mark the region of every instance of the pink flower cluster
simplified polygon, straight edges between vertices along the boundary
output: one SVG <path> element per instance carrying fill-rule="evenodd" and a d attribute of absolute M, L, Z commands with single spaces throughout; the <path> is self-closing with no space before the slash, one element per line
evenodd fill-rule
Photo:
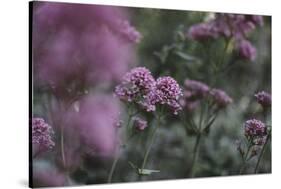
<path fill-rule="evenodd" d="M 126 73 L 122 80 L 122 83 L 115 88 L 115 93 L 120 99 L 129 102 L 143 103 L 141 102 L 146 98 L 148 94 L 155 86 L 155 81 L 150 71 L 147 69 L 143 67 L 137 67 Z"/>
<path fill-rule="evenodd" d="M 262 121 L 255 119 L 249 119 L 251 120 L 247 120 L 244 125 L 245 131 L 245 136 L 252 142 L 256 145 L 263 145 L 265 141 L 265 138 L 267 134 L 267 129 L 265 125 Z"/>
<path fill-rule="evenodd" d="M 146 109 L 146 111 L 155 111 L 157 105 L 167 105 L 176 115 L 181 108 L 179 103 L 179 99 L 182 94 L 181 88 L 178 84 L 173 78 L 168 76 L 164 77 L 160 77 L 155 81 L 149 70 L 143 67 L 137 67 L 128 72 L 124 77 L 121 84 L 116 87 L 115 91 L 115 95 L 122 100 L 129 102 L 133 102 L 137 104 Z"/>
<path fill-rule="evenodd" d="M 247 34 L 254 30 L 258 26 L 263 26 L 263 20 L 262 16 L 254 15 L 229 14 L 224 13 L 222 14 L 216 14 L 214 19 L 207 22 L 201 23 L 191 26 L 187 34 L 187 36 L 194 40 L 203 41 L 207 39 L 215 39 L 219 37 L 225 37 L 229 38 L 232 37 L 236 40 L 237 44 L 237 48 L 239 53 L 242 58 L 248 59 L 252 61 L 256 58 L 256 50 L 254 46 L 247 40 Z"/>
<path fill-rule="evenodd" d="M 162 105 L 166 105 L 172 110 L 174 114 L 177 114 L 182 108 L 180 105 L 179 100 L 182 95 L 182 91 L 178 83 L 173 78 L 169 76 L 164 76 L 166 77 L 159 77 L 156 82 L 156 85 L 155 90 L 150 92 L 149 98 L 150 104 L 154 105 L 155 106 L 158 104 Z"/>
<path fill-rule="evenodd" d="M 201 100 L 206 99 L 210 99 L 216 104 L 218 108 L 223 108 L 227 106 L 228 104 L 232 103 L 232 98 L 227 95 L 223 90 L 219 89 L 210 89 L 209 86 L 204 83 L 199 81 L 186 79 L 184 85 L 183 99 L 181 101 L 182 106 L 188 111 L 191 112 L 199 106 Z"/>
<path fill-rule="evenodd" d="M 33 118 L 32 119 L 32 143 L 36 149 L 37 152 L 40 152 L 48 150 L 53 148 L 55 145 L 54 141 L 52 140 L 52 136 L 54 132 L 51 126 L 46 123 L 44 119 L 35 117 Z"/>
<path fill-rule="evenodd" d="M 262 92 L 257 92 L 259 93 L 255 94 L 256 99 L 260 105 L 264 108 L 270 107 L 271 105 L 271 100 L 272 102 L 271 96 L 270 94 L 264 91 L 260 91 Z"/>

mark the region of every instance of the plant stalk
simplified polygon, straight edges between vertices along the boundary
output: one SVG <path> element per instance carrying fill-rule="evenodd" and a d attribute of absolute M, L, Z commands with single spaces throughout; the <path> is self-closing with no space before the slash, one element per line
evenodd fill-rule
<path fill-rule="evenodd" d="M 254 172 L 256 174 L 258 171 L 258 167 L 259 169 L 260 162 L 264 153 L 266 146 L 270 137 L 269 138 L 269 134 L 266 139 L 265 144 L 263 146 L 258 158 L 257 164 L 256 164 Z"/>

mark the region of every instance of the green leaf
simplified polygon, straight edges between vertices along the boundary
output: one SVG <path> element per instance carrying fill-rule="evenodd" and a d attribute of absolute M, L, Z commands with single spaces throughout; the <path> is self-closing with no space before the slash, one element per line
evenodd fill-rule
<path fill-rule="evenodd" d="M 196 62 L 194 61 L 199 61 L 197 58 L 192 56 L 180 51 L 175 51 L 174 53 L 181 58 L 187 61 Z"/>
<path fill-rule="evenodd" d="M 156 170 L 142 169 L 138 169 L 138 173 L 141 175 L 151 175 L 152 173 L 156 173 L 160 172 L 160 170 Z"/>

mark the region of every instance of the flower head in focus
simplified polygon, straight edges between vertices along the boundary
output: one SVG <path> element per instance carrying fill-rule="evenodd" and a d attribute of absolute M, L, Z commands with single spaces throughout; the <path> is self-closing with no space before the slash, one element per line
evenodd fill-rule
<path fill-rule="evenodd" d="M 136 103 L 140 105 L 144 105 L 147 97 L 149 93 L 153 90 L 154 90 L 155 85 L 155 81 L 151 73 L 147 68 L 143 67 L 137 67 L 126 73 L 122 80 L 122 83 L 115 88 L 115 95 L 120 99 L 127 102 L 132 102 Z"/>
<path fill-rule="evenodd" d="M 52 140 L 52 136 L 54 132 L 51 126 L 46 123 L 44 119 L 35 117 L 33 118 L 32 119 L 32 144 L 36 146 L 33 147 L 37 148 L 36 152 L 34 153 L 39 153 L 53 148 L 55 145 L 54 141 Z"/>
<path fill-rule="evenodd" d="M 259 93 L 255 94 L 256 99 L 260 105 L 264 108 L 270 107 L 271 105 L 271 100 L 272 102 L 271 96 L 270 94 L 264 91 L 260 91 L 262 92 L 257 92 Z"/>
<path fill-rule="evenodd" d="M 244 124 L 244 132 L 246 137 L 252 142 L 256 145 L 260 145 L 264 144 L 266 135 L 267 135 L 267 128 L 263 122 L 259 120 L 255 119 L 249 119 L 251 120 L 247 120 Z"/>
<path fill-rule="evenodd" d="M 154 92 L 153 90 L 149 95 L 149 98 L 150 104 L 155 105 L 166 105 L 175 113 L 173 114 L 177 114 L 182 108 L 179 102 L 181 96 L 183 95 L 180 87 L 176 80 L 169 76 L 163 76 L 165 77 L 160 77 L 156 80 L 156 84 Z"/>

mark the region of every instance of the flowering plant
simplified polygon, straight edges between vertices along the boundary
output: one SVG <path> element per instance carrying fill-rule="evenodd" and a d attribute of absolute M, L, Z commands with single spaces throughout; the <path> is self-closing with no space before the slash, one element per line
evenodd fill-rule
<path fill-rule="evenodd" d="M 32 187 L 65 186 L 72 186 L 84 184 L 125 182 L 210 176 L 216 176 L 271 172 L 271 137 L 272 133 L 271 114 L 272 97 L 271 99 L 270 54 L 271 26 L 270 17 L 254 15 L 143 9 L 97 5 L 44 2 L 34 2 L 33 7 L 32 30 L 33 34 L 32 43 L 33 92 L 32 101 L 33 112 L 30 118 Z"/>

